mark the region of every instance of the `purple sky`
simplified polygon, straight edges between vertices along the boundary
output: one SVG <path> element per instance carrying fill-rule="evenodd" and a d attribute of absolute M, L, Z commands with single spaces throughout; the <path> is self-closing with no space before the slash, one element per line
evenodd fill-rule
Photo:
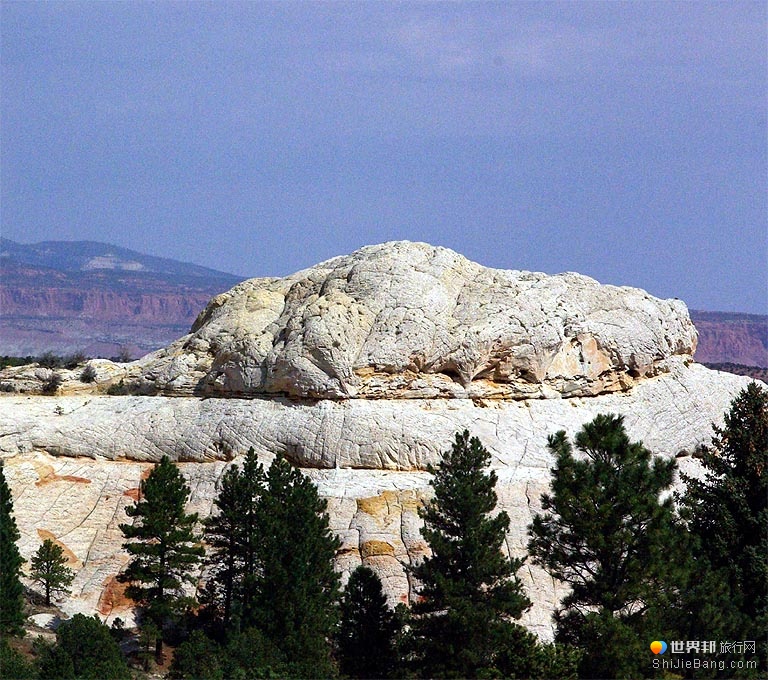
<path fill-rule="evenodd" d="M 369 243 L 408 238 L 448 246 L 487 266 L 550 272 L 578 271 L 604 282 L 642 287 L 661 297 L 679 297 L 696 309 L 768 312 L 768 43 L 766 2 L 441 3 L 21 2 L 2 1 L 1 235 L 24 242 L 53 239 L 102 240 L 247 276 L 286 274 Z"/>

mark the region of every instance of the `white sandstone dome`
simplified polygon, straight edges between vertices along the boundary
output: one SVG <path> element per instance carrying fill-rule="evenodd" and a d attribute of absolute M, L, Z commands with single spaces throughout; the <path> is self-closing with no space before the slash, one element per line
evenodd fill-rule
<path fill-rule="evenodd" d="M 287 277 L 250 279 L 213 299 L 195 322 L 191 334 L 140 362 L 142 384 L 164 392 L 220 396 L 282 395 L 320 399 L 376 398 L 514 398 L 592 395 L 629 388 L 639 379 L 667 371 L 666 360 L 676 355 L 693 356 L 697 334 L 682 301 L 660 300 L 639 289 L 606 285 L 574 272 L 556 275 L 486 268 L 448 249 L 404 241 L 365 247 L 349 255 L 335 258 Z"/>

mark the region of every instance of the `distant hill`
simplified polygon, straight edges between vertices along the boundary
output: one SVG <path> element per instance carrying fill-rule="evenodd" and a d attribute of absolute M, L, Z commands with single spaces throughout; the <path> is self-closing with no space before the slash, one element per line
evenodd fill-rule
<path fill-rule="evenodd" d="M 49 241 L 26 245 L 0 237 L 0 355 L 37 355 L 49 351 L 59 354 L 82 352 L 92 356 L 113 356 L 126 348 L 136 357 L 158 348 L 187 333 L 195 318 L 211 297 L 230 288 L 242 279 L 231 274 L 171 259 L 151 256 L 109 244 L 90 241 Z M 768 316 L 691 310 L 691 317 L 699 332 L 699 344 L 695 359 L 706 364 L 739 365 L 738 371 L 748 371 L 751 367 L 768 368 Z"/>
<path fill-rule="evenodd" d="M 147 255 L 128 249 L 104 243 L 91 241 L 46 241 L 33 244 L 24 244 L 0 237 L 0 263 L 3 267 L 10 262 L 63 272 L 98 273 L 111 273 L 118 275 L 128 272 L 157 275 L 167 277 L 169 281 L 188 280 L 213 282 L 218 281 L 233 283 L 242 279 L 231 274 L 192 264 L 170 259 Z"/>
<path fill-rule="evenodd" d="M 228 289 L 242 279 L 234 275 L 175 260 L 150 256 L 109 244 L 87 241 L 76 242 L 58 241 L 24 244 L 0 238 L 0 354 L 9 355 L 39 354 L 44 352 L 67 353 L 82 351 L 90 355 L 111 356 L 126 348 L 136 357 L 166 344 L 186 333 L 197 315 L 212 296 Z"/>

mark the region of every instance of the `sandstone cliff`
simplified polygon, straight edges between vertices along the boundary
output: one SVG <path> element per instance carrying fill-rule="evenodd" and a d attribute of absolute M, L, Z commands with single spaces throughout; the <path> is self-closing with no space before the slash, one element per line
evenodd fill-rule
<path fill-rule="evenodd" d="M 443 248 L 400 242 L 366 248 L 282 279 L 253 279 L 211 300 L 189 335 L 127 367 L 97 361 L 94 385 L 81 384 L 75 372 L 65 373 L 64 395 L 51 397 L 8 395 L 0 398 L 0 448 L 15 498 L 25 557 L 47 536 L 64 544 L 78 573 L 73 594 L 64 609 L 125 616 L 128 609 L 114 578 L 127 559 L 117 527 L 152 462 L 167 454 L 179 461 L 192 487 L 192 505 L 203 514 L 210 512 L 216 483 L 227 463 L 253 446 L 264 462 L 281 453 L 312 477 L 328 500 L 333 526 L 344 542 L 336 561 L 344 573 L 363 561 L 380 572 L 392 602 L 407 600 L 413 591 L 404 567 L 425 554 L 416 510 L 429 492 L 426 464 L 437 461 L 457 430 L 468 428 L 491 450 L 501 504 L 513 521 L 506 548 L 515 556 L 524 553 L 526 530 L 548 484 L 551 461 L 545 437 L 562 428 L 572 435 L 598 412 L 623 413 L 631 436 L 663 456 L 676 456 L 687 472 L 696 473 L 695 449 L 711 437 L 711 429 L 748 379 L 709 370 L 691 361 L 697 337 L 683 302 L 658 300 L 639 290 L 606 286 L 574 273 L 557 276 L 487 269 Z M 545 638 L 551 635 L 550 613 L 563 593 L 561 587 L 539 569 L 527 564 L 523 576 L 534 604 L 524 621 Z M 33 387 L 40 368 L 5 370 L 0 379 Z M 155 396 L 107 396 L 104 388 L 121 380 L 130 390 L 159 393 Z"/>
<path fill-rule="evenodd" d="M 691 316 L 699 333 L 699 345 L 695 358 L 702 363 L 732 363 L 750 366 L 768 368 L 768 317 L 758 315 L 691 310 Z"/>

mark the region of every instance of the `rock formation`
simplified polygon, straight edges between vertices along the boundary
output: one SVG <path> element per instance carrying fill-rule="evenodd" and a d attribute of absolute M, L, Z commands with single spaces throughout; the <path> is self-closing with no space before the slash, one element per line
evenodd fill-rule
<path fill-rule="evenodd" d="M 426 465 L 437 461 L 458 430 L 469 429 L 490 449 L 499 479 L 498 494 L 513 523 L 506 547 L 516 557 L 524 553 L 527 527 L 550 480 L 546 435 L 563 428 L 572 435 L 598 412 L 624 413 L 629 433 L 660 455 L 678 457 L 682 468 L 696 473 L 695 449 L 710 439 L 712 422 L 719 422 L 730 401 L 749 380 L 709 370 L 691 361 L 697 337 L 683 302 L 658 300 L 637 289 L 603 286 L 579 274 L 546 275 L 484 268 L 449 250 L 421 244 L 398 242 L 368 247 L 282 279 L 252 279 L 213 299 L 195 322 L 190 334 L 137 362 L 123 366 L 95 361 L 96 382 L 86 385 L 68 371 L 60 395 L 50 397 L 8 394 L 0 399 L 0 450 L 14 494 L 24 556 L 30 555 L 45 535 L 65 545 L 78 575 L 64 610 L 127 616 L 127 605 L 114 578 L 126 559 L 117 527 L 151 464 L 166 453 L 180 462 L 192 488 L 192 505 L 203 514 L 210 513 L 216 482 L 227 464 L 253 446 L 264 462 L 281 453 L 311 476 L 328 499 L 332 525 L 343 541 L 337 564 L 345 573 L 362 561 L 380 572 L 392 602 L 406 601 L 413 590 L 403 566 L 421 558 L 427 549 L 419 534 L 418 506 L 429 493 Z M 526 564 L 523 576 L 534 604 L 524 621 L 544 638 L 551 636 L 551 615 L 563 589 L 538 568 Z M 0 382 L 33 390 L 39 369 L 25 368 L 0 372 Z M 104 390 L 115 384 L 136 395 L 108 396 Z"/>

